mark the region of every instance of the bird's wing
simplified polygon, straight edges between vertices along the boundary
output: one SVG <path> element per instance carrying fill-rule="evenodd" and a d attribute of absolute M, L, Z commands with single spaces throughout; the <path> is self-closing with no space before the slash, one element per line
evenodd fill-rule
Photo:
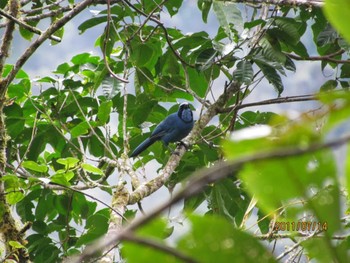
<path fill-rule="evenodd" d="M 159 140 L 165 135 L 170 132 L 173 128 L 175 119 L 177 118 L 176 114 L 172 114 L 167 117 L 167 118 L 157 125 L 157 126 L 152 133 L 150 137 L 151 140 Z"/>

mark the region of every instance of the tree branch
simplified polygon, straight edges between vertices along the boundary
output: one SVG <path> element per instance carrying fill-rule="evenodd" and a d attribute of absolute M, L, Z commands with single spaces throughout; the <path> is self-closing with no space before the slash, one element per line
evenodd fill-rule
<path fill-rule="evenodd" d="M 322 0 L 232 0 L 232 2 L 249 4 L 254 5 L 270 4 L 280 6 L 302 6 L 311 7 L 309 6 L 316 7 L 322 7 L 324 3 L 324 1 Z"/>
<path fill-rule="evenodd" d="M 298 60 L 301 61 L 324 61 L 331 62 L 339 64 L 343 64 L 350 63 L 350 60 L 348 60 L 334 59 L 335 56 L 343 54 L 346 51 L 342 49 L 341 49 L 336 52 L 331 54 L 330 54 L 322 56 L 315 56 L 307 57 L 303 57 L 293 54 L 289 53 L 285 53 L 286 55 L 292 59 Z"/>
<path fill-rule="evenodd" d="M 0 14 L 8 19 L 13 21 L 22 27 L 36 34 L 41 35 L 43 32 L 40 30 L 21 21 L 15 17 L 9 14 L 8 14 L 1 9 L 0 10 Z M 56 36 L 49 36 L 49 39 L 53 40 L 57 42 L 61 42 L 61 38 L 60 38 Z"/>
<path fill-rule="evenodd" d="M 278 104 L 283 103 L 300 102 L 318 100 L 316 94 L 309 94 L 305 95 L 291 96 L 277 98 L 271 99 L 255 102 L 237 105 L 232 106 L 227 108 L 220 109 L 218 113 L 227 113 L 232 111 L 233 110 L 237 110 L 249 107 L 260 106 L 265 105 Z"/>

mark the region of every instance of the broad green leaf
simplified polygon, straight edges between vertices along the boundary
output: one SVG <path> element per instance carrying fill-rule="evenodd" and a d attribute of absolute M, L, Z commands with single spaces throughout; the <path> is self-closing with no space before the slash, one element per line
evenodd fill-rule
<path fill-rule="evenodd" d="M 105 101 L 101 103 L 98 109 L 98 111 L 97 116 L 100 123 L 102 125 L 106 124 L 108 120 L 110 117 L 111 109 L 112 111 L 113 102 L 109 100 L 110 101 Z"/>
<path fill-rule="evenodd" d="M 196 64 L 199 65 L 200 70 L 203 71 L 209 68 L 214 62 L 214 60 L 217 54 L 217 51 L 211 48 L 212 49 L 207 49 L 201 52 L 197 58 L 196 60 Z"/>
<path fill-rule="evenodd" d="M 25 248 L 23 245 L 16 241 L 9 241 L 9 245 L 14 248 L 16 249 Z"/>
<path fill-rule="evenodd" d="M 191 68 L 188 68 L 188 72 L 190 88 L 197 94 L 201 97 L 203 98 L 208 87 L 208 83 L 204 75 L 205 74 L 202 74 L 196 70 Z"/>
<path fill-rule="evenodd" d="M 260 45 L 262 46 L 263 50 L 263 55 L 268 59 L 273 62 L 277 62 L 282 64 L 283 65 L 285 64 L 286 60 L 286 55 L 282 52 L 280 47 L 278 41 L 272 38 L 266 34 L 267 35 L 260 40 Z"/>
<path fill-rule="evenodd" d="M 22 69 L 20 69 L 16 75 L 15 78 L 18 79 L 22 79 L 24 78 L 29 79 L 29 77 L 27 73 Z M 3 73 L 2 72 L 4 78 L 5 77 L 6 77 L 13 68 L 13 65 L 7 64 L 4 66 Z"/>
<path fill-rule="evenodd" d="M 71 132 L 72 137 L 75 138 L 82 135 L 86 135 L 88 133 L 90 128 L 89 125 L 86 121 L 84 121 L 76 125 L 72 128 L 70 132 Z"/>
<path fill-rule="evenodd" d="M 251 82 L 253 78 L 254 73 L 251 62 L 246 60 L 244 60 L 239 62 L 238 62 L 236 70 L 234 72 L 232 77 L 237 81 L 244 84 L 249 85 Z"/>
<path fill-rule="evenodd" d="M 322 46 L 324 46 L 328 44 L 334 44 L 340 36 L 338 34 L 331 25 L 327 25 L 325 29 L 319 33 L 317 40 L 317 45 Z"/>
<path fill-rule="evenodd" d="M 81 65 L 86 63 L 89 62 L 89 59 L 91 55 L 90 53 L 82 53 L 77 55 L 76 55 L 72 57 L 71 62 L 75 65 Z"/>
<path fill-rule="evenodd" d="M 224 28 L 225 32 L 226 32 L 227 36 L 229 36 L 231 40 L 234 40 L 236 34 L 237 33 L 232 31 L 232 25 L 239 33 L 242 31 L 243 27 L 243 22 L 241 13 L 239 9 L 237 8 L 236 3 L 221 1 L 214 0 L 213 3 L 213 9 L 216 15 L 221 27 Z"/>
<path fill-rule="evenodd" d="M 5 7 L 9 1 L 10 0 L 3 0 L 5 1 L 0 1 L 0 8 L 3 8 L 1 9 L 5 8 Z"/>
<path fill-rule="evenodd" d="M 269 32 L 273 32 L 273 35 L 289 44 L 296 45 L 300 40 L 300 36 L 298 30 L 299 24 L 295 22 L 295 18 L 283 17 L 275 17 L 271 19 L 273 19 L 273 23 L 278 27 L 276 28 L 270 29 Z"/>
<path fill-rule="evenodd" d="M 86 200 L 85 195 L 80 193 L 74 193 L 72 201 L 72 213 L 73 217 L 75 217 L 76 222 L 82 222 L 83 219 L 87 219 L 90 216 L 95 212 L 97 206 L 97 202 L 91 202 Z"/>
<path fill-rule="evenodd" d="M 91 173 L 102 175 L 104 174 L 102 170 L 92 165 L 84 163 L 84 164 L 81 165 L 84 170 Z"/>
<path fill-rule="evenodd" d="M 27 169 L 41 173 L 46 173 L 48 171 L 48 167 L 47 166 L 43 164 L 39 164 L 33 161 L 27 160 L 29 161 L 24 161 L 22 164 L 23 167 Z"/>
<path fill-rule="evenodd" d="M 199 262 L 204 263 L 213 263 L 211 262 L 223 263 L 232 262 L 233 258 L 235 262 L 257 262 L 257 257 L 259 262 L 276 262 L 272 254 L 254 237 L 249 234 L 234 227 L 224 219 L 212 216 L 194 216 L 190 216 L 191 226 L 190 231 L 182 236 L 178 243 L 178 248 L 192 257 Z"/>
<path fill-rule="evenodd" d="M 184 211 L 188 212 L 192 212 L 196 210 L 205 200 L 205 195 L 204 193 L 200 193 L 192 197 L 188 198 L 187 197 L 184 201 Z"/>
<path fill-rule="evenodd" d="M 346 63 L 347 64 L 343 64 L 341 67 L 341 72 L 340 77 L 343 78 L 350 78 L 350 65 Z"/>
<path fill-rule="evenodd" d="M 278 94 L 278 96 L 280 96 L 284 89 L 284 88 L 281 77 L 280 76 L 274 68 L 266 64 L 261 63 L 257 61 L 256 62 L 257 66 L 258 65 L 266 79 L 270 82 L 269 83 L 273 85 Z"/>
<path fill-rule="evenodd" d="M 23 111 L 21 107 L 21 106 L 16 103 L 12 103 L 14 104 L 8 106 L 4 108 L 4 112 L 6 115 L 6 119 L 5 119 L 7 131 L 8 135 L 13 139 L 14 139 L 21 135 L 23 132 L 25 128 L 25 118 L 23 115 Z M 17 85 L 13 87 L 11 87 L 11 94 L 13 90 L 13 89 L 18 88 L 19 92 L 23 91 L 23 87 L 18 87 L 21 85 Z"/>
<path fill-rule="evenodd" d="M 56 183 L 60 185 L 69 186 L 70 186 L 69 180 L 67 180 L 67 178 L 66 174 L 70 175 L 67 177 L 71 178 L 72 177 L 71 175 L 75 176 L 73 172 L 68 172 L 66 173 L 57 173 L 53 175 L 50 179 L 50 180 L 52 183 Z"/>
<path fill-rule="evenodd" d="M 337 87 L 338 83 L 336 80 L 330 80 L 326 81 L 320 88 L 320 91 L 324 91 L 322 92 L 333 90 Z"/>
<path fill-rule="evenodd" d="M 224 179 L 220 181 L 215 183 L 211 190 L 210 194 L 207 199 L 209 204 L 209 208 L 211 209 L 211 213 L 223 216 L 230 221 L 235 222 L 235 216 L 244 209 L 243 204 L 246 203 L 242 198 L 242 195 L 236 184 L 234 183 L 232 179 Z"/>
<path fill-rule="evenodd" d="M 107 76 L 106 75 L 102 81 L 101 86 L 104 94 L 107 99 L 112 99 L 122 88 L 124 84 L 120 81 L 113 77 Z"/>
<path fill-rule="evenodd" d="M 198 3 L 197 4 L 198 8 L 202 11 L 202 19 L 206 24 L 207 22 L 208 15 L 212 5 L 212 0 L 200 0 L 196 2 Z"/>
<path fill-rule="evenodd" d="M 180 0 L 176 1 L 166 1 L 164 4 L 168 11 L 171 16 L 173 16 L 178 13 L 179 10 L 182 4 L 183 0 Z"/>
<path fill-rule="evenodd" d="M 97 212 L 89 217 L 88 217 L 86 225 L 87 232 L 80 237 L 77 241 L 76 246 L 79 247 L 86 245 L 94 241 L 99 238 L 104 234 L 107 232 L 108 226 L 109 216 L 109 212 L 106 213 L 106 209 L 104 209 Z"/>
<path fill-rule="evenodd" d="M 63 158 L 57 159 L 57 163 L 61 164 L 65 166 L 65 169 L 70 169 L 75 167 L 80 161 L 79 159 L 71 157 L 67 157 L 69 158 Z"/>
<path fill-rule="evenodd" d="M 100 17 L 96 17 L 86 20 L 81 24 L 80 24 L 78 28 L 81 31 L 78 33 L 82 34 L 88 29 L 89 29 L 107 21 L 107 16 L 98 16 Z"/>
<path fill-rule="evenodd" d="M 329 20 L 337 29 L 344 37 L 350 44 L 350 29 L 347 22 L 350 11 L 350 2 L 346 0 L 326 0 L 325 3 L 323 10 L 325 14 Z"/>

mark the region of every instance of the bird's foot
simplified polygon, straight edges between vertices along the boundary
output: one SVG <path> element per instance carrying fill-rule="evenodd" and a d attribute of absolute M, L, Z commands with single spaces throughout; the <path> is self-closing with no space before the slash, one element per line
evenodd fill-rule
<path fill-rule="evenodd" d="M 177 142 L 177 145 L 180 146 L 181 146 L 181 145 L 185 147 L 186 150 L 188 150 L 190 146 L 186 143 L 182 141 Z"/>

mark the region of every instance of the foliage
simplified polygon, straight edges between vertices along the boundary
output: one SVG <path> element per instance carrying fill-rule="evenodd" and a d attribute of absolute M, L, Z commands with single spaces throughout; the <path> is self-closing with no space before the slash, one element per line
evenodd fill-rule
<path fill-rule="evenodd" d="M 9 238 L 7 245 L 10 249 L 0 257 L 19 259 L 26 249 L 32 262 L 59 262 L 66 258 L 83 257 L 86 261 L 106 257 L 108 246 L 95 250 L 96 241 L 112 232 L 114 225 L 133 228 L 118 237 L 119 261 L 136 262 L 227 262 L 234 259 L 238 262 L 275 262 L 288 258 L 295 261 L 348 262 L 348 233 L 349 150 L 343 158 L 336 158 L 332 147 L 348 142 L 348 110 L 350 106 L 349 81 L 349 45 L 330 24 L 320 8 L 304 6 L 250 6 L 227 1 L 197 0 L 197 6 L 205 23 L 210 15 L 217 17 L 218 27 L 214 35 L 201 31 L 187 34 L 180 29 L 165 26 L 165 16 L 178 16 L 185 4 L 182 0 L 168 1 L 112 1 L 112 5 L 95 2 L 98 11 L 78 27 L 82 35 L 102 24 L 105 28 L 95 43 L 102 54 L 80 53 L 53 69 L 52 74 L 35 79 L 16 65 L 2 65 L 1 90 L 6 90 L 6 97 L 1 98 L 6 130 L 7 145 L 6 152 L 7 163 L 1 176 L 1 214 L 4 219 L 9 215 L 7 204 L 20 222 L 31 226 L 22 239 Z M 182 145 L 175 148 L 180 154 L 173 154 L 160 143 L 156 143 L 133 162 L 128 156 L 129 152 L 150 135 L 153 128 L 169 114 L 178 110 L 177 102 L 190 101 L 197 110 L 197 122 L 193 132 L 186 141 L 192 146 L 185 154 Z M 175 201 L 183 201 L 183 209 L 177 212 L 178 222 L 170 217 L 142 214 L 141 203 L 147 195 L 154 195 L 163 184 L 171 191 L 179 184 L 187 191 Z M 50 26 L 55 26 L 78 6 L 71 1 L 52 4 L 48 1 L 33 1 L 20 7 L 23 22 L 35 28 L 43 19 L 40 14 L 48 14 Z M 329 70 L 333 74 L 318 85 L 316 94 L 281 97 L 295 87 L 284 85 L 287 78 L 296 76 L 310 60 L 320 64 L 318 75 Z M 264 104 L 317 100 L 313 111 L 301 112 L 295 120 L 286 114 L 265 110 Z M 345 39 L 349 40 L 342 9 L 327 0 L 326 14 Z M 196 170 L 199 178 L 211 167 L 219 167 L 222 163 L 234 166 L 223 179 L 214 173 L 197 188 L 188 183 Z M 253 103 L 246 102 L 252 92 L 262 94 L 264 84 L 275 90 L 271 99 Z M 33 30 L 22 25 L 17 29 L 24 41 L 40 38 Z M 51 37 L 63 38 L 65 27 L 59 27 Z M 9 12 L 12 0 L 1 4 L 3 12 Z M 97 198 L 102 192 L 111 198 L 107 202 Z M 250 106 L 259 106 L 259 111 L 250 110 Z M 158 176 L 149 181 L 151 172 Z M 139 218 L 147 218 L 146 222 L 138 223 Z M 94 253 L 88 255 L 89 244 Z"/>

